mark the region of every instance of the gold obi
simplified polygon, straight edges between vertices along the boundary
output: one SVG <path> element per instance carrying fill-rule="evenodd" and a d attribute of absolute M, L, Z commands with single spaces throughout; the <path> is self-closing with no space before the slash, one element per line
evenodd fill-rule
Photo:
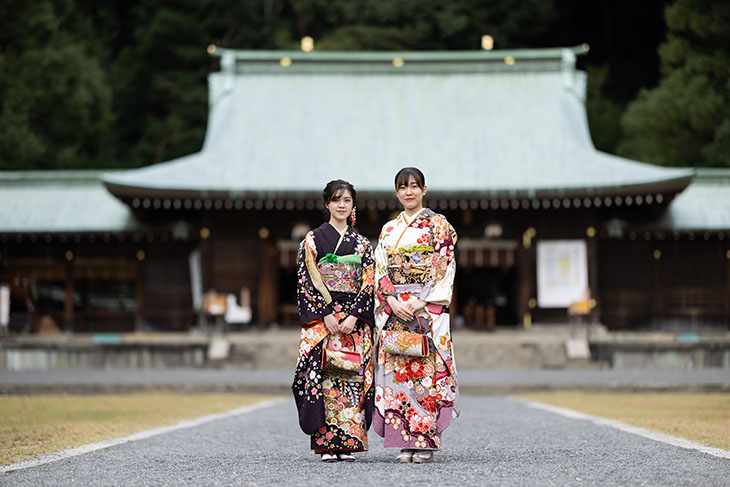
<path fill-rule="evenodd" d="M 431 275 L 433 248 L 425 245 L 417 245 L 415 246 L 398 248 L 388 255 L 388 275 L 391 281 L 394 285 L 417 284 L 425 284 L 429 279 Z"/>
<path fill-rule="evenodd" d="M 359 292 L 360 286 L 360 280 L 361 264 L 352 263 L 330 262 L 319 263 L 318 267 L 325 285 L 330 292 L 336 292 L 355 293 Z"/>

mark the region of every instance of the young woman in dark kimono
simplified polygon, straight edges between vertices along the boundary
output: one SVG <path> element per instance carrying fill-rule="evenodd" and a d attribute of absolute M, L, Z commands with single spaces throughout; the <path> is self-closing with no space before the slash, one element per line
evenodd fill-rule
<path fill-rule="evenodd" d="M 352 452 L 367 451 L 367 431 L 371 423 L 374 397 L 372 350 L 374 260 L 370 242 L 348 226 L 348 219 L 355 220 L 355 189 L 342 179 L 329 182 L 323 192 L 323 202 L 330 220 L 308 233 L 300 246 L 298 256 L 298 303 L 302 327 L 298 358 L 293 388 L 301 429 L 311 437 L 311 448 L 322 457 L 322 461 L 354 460 Z M 359 355 L 360 365 L 346 374 L 324 368 L 323 359 L 327 352 L 351 352 Z"/>

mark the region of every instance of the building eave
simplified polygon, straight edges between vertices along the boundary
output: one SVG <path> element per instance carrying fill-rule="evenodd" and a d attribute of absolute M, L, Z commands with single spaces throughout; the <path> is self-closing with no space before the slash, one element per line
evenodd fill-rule
<path fill-rule="evenodd" d="M 451 207 L 454 199 L 464 201 L 467 207 L 487 209 L 522 209 L 660 205 L 666 203 L 690 184 L 694 173 L 689 169 L 684 176 L 671 179 L 619 186 L 527 189 L 520 188 L 493 190 L 477 190 L 473 189 L 448 191 L 429 190 L 429 200 L 448 203 L 437 203 L 438 207 Z M 105 181 L 105 185 L 110 192 L 134 208 L 165 210 L 196 209 L 260 209 L 307 208 L 321 197 L 321 190 L 272 190 L 268 191 L 248 190 L 207 190 L 144 188 Z M 393 191 L 361 189 L 357 191 L 359 200 L 369 207 L 382 206 L 382 202 L 394 201 Z"/>

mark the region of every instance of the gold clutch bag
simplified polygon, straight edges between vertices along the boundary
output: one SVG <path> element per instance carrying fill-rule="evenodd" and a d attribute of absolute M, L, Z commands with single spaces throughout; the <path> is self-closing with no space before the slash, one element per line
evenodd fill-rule
<path fill-rule="evenodd" d="M 428 355 L 429 349 L 427 335 L 423 335 L 423 328 L 419 316 L 415 315 L 421 333 L 397 330 L 385 330 L 381 333 L 383 349 L 386 353 L 400 355 L 404 355 L 418 357 L 424 357 Z"/>
<path fill-rule="evenodd" d="M 358 352 L 336 351 L 325 349 L 323 351 L 323 364 L 322 368 L 324 372 L 335 375 L 354 376 L 359 375 L 361 368 L 361 356 Z"/>

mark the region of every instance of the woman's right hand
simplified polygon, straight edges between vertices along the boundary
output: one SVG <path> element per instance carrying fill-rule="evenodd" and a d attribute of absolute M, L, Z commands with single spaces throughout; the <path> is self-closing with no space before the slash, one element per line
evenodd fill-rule
<path fill-rule="evenodd" d="M 396 298 L 393 296 L 388 296 L 387 301 L 395 315 L 402 320 L 407 321 L 412 320 L 414 315 L 413 312 Z"/>
<path fill-rule="evenodd" d="M 330 314 L 325 316 L 323 320 L 326 328 L 330 334 L 334 334 L 339 332 L 339 324 L 337 319 L 332 315 L 334 314 Z"/>

